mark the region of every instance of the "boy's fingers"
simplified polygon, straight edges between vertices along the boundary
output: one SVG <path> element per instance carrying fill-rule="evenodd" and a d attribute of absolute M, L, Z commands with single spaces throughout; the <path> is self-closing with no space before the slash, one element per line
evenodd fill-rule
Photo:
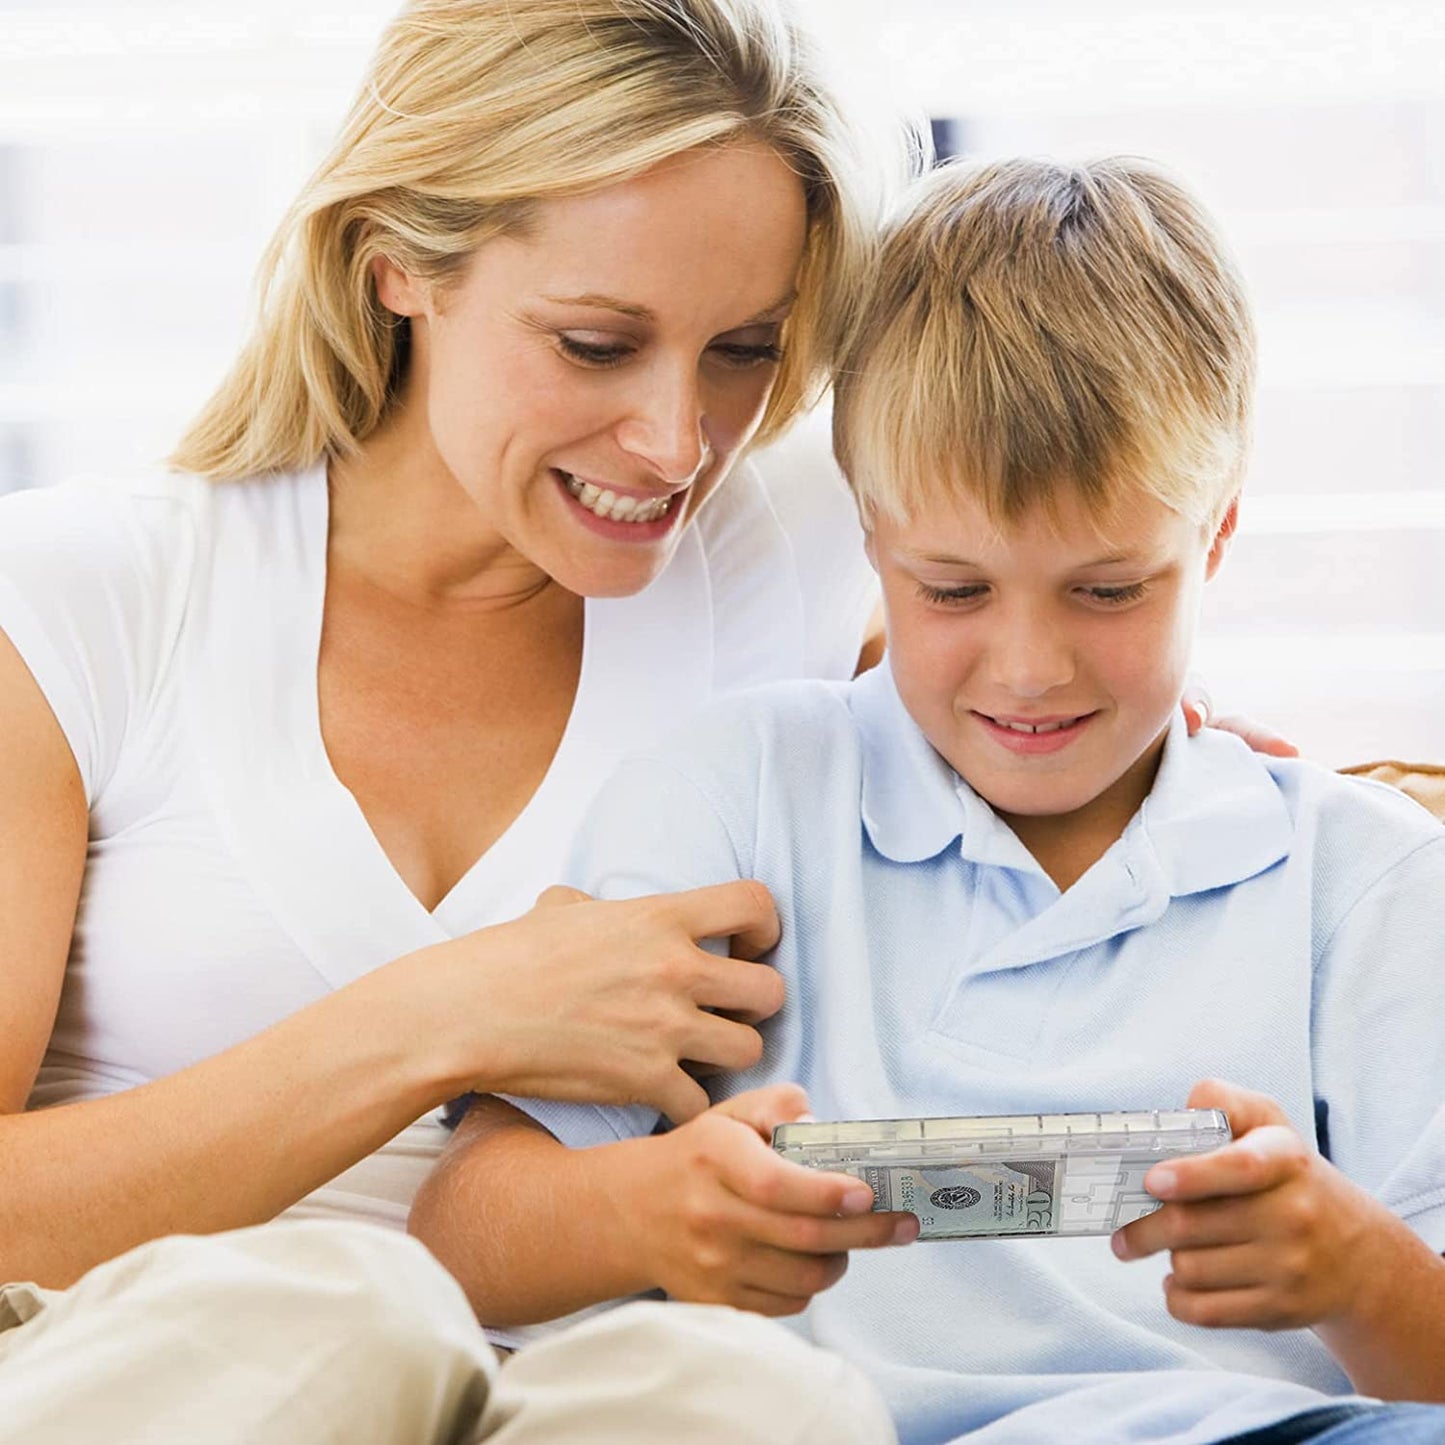
<path fill-rule="evenodd" d="M 577 903 L 594 901 L 592 896 L 578 889 L 563 885 L 552 885 L 545 889 L 538 895 L 534 906 L 541 908 L 564 906 Z"/>
<path fill-rule="evenodd" d="M 873 1212 L 859 1216 L 839 1217 L 781 1213 L 761 1208 L 741 1199 L 741 1218 L 751 1237 L 779 1251 L 794 1255 L 825 1255 L 844 1254 L 861 1249 L 881 1249 L 914 1242 L 918 1236 L 918 1220 L 913 1214 Z"/>
<path fill-rule="evenodd" d="M 1253 1128 L 1247 1135 L 1226 1146 L 1206 1154 L 1171 1160 L 1151 1168 L 1144 1178 L 1145 1187 L 1154 1197 L 1173 1202 L 1188 1202 L 1252 1194 L 1273 1188 L 1296 1176 L 1309 1163 L 1309 1150 L 1289 1125 L 1266 1125 Z"/>
<path fill-rule="evenodd" d="M 759 1147 L 729 1150 L 718 1158 L 719 1175 L 726 1188 L 735 1196 L 763 1210 L 776 1213 L 833 1218 L 839 1216 L 861 1216 L 871 1213 L 874 1199 L 871 1188 L 851 1176 L 811 1169 L 784 1159 L 762 1143 L 763 1131 L 759 1129 Z"/>
<path fill-rule="evenodd" d="M 735 1278 L 737 1284 L 788 1297 L 808 1298 L 834 1286 L 847 1271 L 848 1263 L 846 1252 L 805 1256 L 764 1246 L 756 1246 L 740 1261 Z"/>
<path fill-rule="evenodd" d="M 668 902 L 693 938 L 732 938 L 732 951 L 737 958 L 751 961 L 775 947 L 780 936 L 780 927 L 775 905 L 767 889 L 757 880 L 736 880 L 670 895 Z"/>
<path fill-rule="evenodd" d="M 731 1302 L 738 1308 L 772 1318 L 792 1316 L 802 1313 L 812 1301 L 810 1296 L 787 1296 L 749 1286 L 740 1286 Z"/>
<path fill-rule="evenodd" d="M 1248 1328 L 1271 1329 L 1298 1322 L 1284 1318 L 1270 1290 L 1257 1287 L 1240 1289 L 1195 1291 L 1182 1286 L 1171 1274 L 1163 1281 L 1166 1306 L 1171 1316 L 1184 1323 L 1206 1328 Z"/>
<path fill-rule="evenodd" d="M 796 1121 L 808 1112 L 808 1097 L 800 1085 L 784 1083 L 748 1091 L 718 1103 L 715 1107 L 716 1113 L 739 1121 L 750 1126 L 762 1140 L 771 1143 L 772 1131 L 777 1125 Z M 787 1162 L 770 1153 L 767 1157 L 782 1163 Z"/>
<path fill-rule="evenodd" d="M 1261 1125 L 1289 1125 L 1288 1116 L 1273 1098 L 1262 1093 L 1245 1089 L 1223 1080 L 1207 1079 L 1198 1082 L 1190 1092 L 1185 1106 L 1191 1109 L 1220 1109 L 1227 1115 L 1235 1140 Z"/>
<path fill-rule="evenodd" d="M 1247 1243 L 1259 1237 L 1259 1221 L 1251 1197 L 1221 1197 L 1192 1204 L 1170 1204 L 1116 1231 L 1111 1242 L 1114 1254 L 1123 1260 L 1135 1260 L 1165 1251 L 1195 1250 Z"/>
<path fill-rule="evenodd" d="M 1268 1253 L 1256 1242 L 1175 1251 L 1170 1264 L 1175 1284 L 1190 1290 L 1221 1290 L 1250 1288 L 1264 1283 L 1268 1276 Z"/>

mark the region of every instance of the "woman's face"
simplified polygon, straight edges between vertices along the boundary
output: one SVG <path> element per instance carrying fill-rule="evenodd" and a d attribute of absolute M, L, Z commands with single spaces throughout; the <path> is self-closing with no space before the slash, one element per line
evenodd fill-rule
<path fill-rule="evenodd" d="M 460 279 L 442 290 L 422 286 L 384 264 L 377 271 L 382 300 L 413 319 L 413 360 L 403 412 L 424 411 L 424 424 L 439 460 L 477 507 L 484 527 L 563 586 L 585 596 L 616 596 L 637 592 L 663 569 L 687 524 L 757 428 L 776 375 L 781 325 L 790 307 L 806 231 L 805 197 L 799 179 L 772 149 L 743 143 L 686 152 L 631 180 L 584 195 L 539 202 L 524 230 L 481 246 Z"/>

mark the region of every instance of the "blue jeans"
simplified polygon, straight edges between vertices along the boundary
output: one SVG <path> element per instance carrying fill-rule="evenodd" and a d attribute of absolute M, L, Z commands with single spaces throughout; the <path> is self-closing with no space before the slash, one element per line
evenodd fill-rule
<path fill-rule="evenodd" d="M 1445 1405 L 1397 1404 L 1369 1405 L 1345 1404 L 1312 1410 L 1232 1438 L 1219 1445 L 1325 1445 L 1445 1445 Z"/>

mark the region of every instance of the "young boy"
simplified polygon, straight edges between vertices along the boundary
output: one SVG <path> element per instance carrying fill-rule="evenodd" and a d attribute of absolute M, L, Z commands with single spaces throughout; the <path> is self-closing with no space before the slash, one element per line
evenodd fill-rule
<path fill-rule="evenodd" d="M 1254 335 L 1236 276 L 1193 200 L 1148 166 L 1113 160 L 1079 169 L 1029 162 L 935 173 L 890 239 L 836 398 L 836 447 L 862 509 L 889 616 L 888 662 L 851 685 L 792 683 L 738 698 L 623 768 L 603 790 L 579 848 L 573 882 L 612 898 L 754 877 L 773 892 L 783 928 L 773 959 L 788 992 L 757 1066 L 716 1084 L 714 1110 L 668 1134 L 645 1112 L 483 1100 L 413 1216 L 492 1325 L 523 1324 L 645 1289 L 784 1315 L 865 1367 L 885 1392 L 904 1441 L 998 1441 L 1445 1440 L 1445 1408 L 1360 1402 L 1445 1400 L 1445 833 L 1404 797 L 1300 763 L 1261 758 L 1227 735 L 1186 738 L 1178 706 L 1201 594 L 1234 531 L 1251 407 Z M 1165 1206 L 1109 1238 L 910 1244 L 916 1220 L 873 1213 L 866 1185 L 787 1164 L 767 1148 L 770 1127 L 808 1109 L 827 1119 L 1170 1108 L 1186 1104 L 1227 1109 L 1236 1141 L 1210 1155 L 1155 1166 L 1146 1181 Z"/>

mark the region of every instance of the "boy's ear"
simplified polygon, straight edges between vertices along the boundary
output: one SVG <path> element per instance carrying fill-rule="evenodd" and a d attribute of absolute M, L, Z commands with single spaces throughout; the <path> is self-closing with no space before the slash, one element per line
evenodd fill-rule
<path fill-rule="evenodd" d="M 387 256 L 377 256 L 372 263 L 372 275 L 378 298 L 387 309 L 398 316 L 415 317 L 425 314 L 430 306 L 430 289 L 425 283 L 410 275 Z"/>
<path fill-rule="evenodd" d="M 1213 578 L 1222 563 L 1238 524 L 1239 498 L 1237 494 L 1231 500 L 1218 525 L 1211 543 L 1206 565 L 1206 580 Z"/>

